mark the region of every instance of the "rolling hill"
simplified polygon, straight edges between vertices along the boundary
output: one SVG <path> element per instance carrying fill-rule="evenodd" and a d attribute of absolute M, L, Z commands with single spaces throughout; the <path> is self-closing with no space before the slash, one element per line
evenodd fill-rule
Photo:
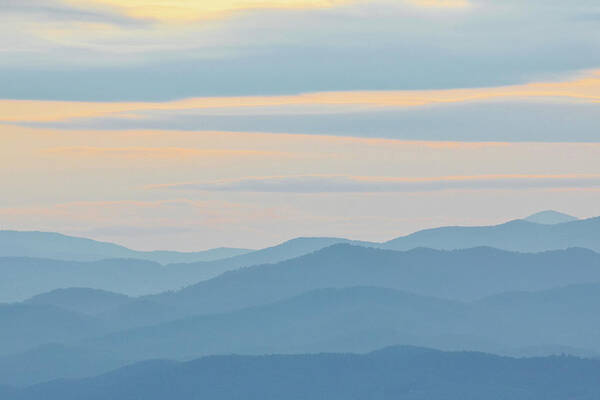
<path fill-rule="evenodd" d="M 115 333 L 86 343 L 97 351 L 137 360 L 152 358 L 185 358 L 210 354 L 231 354 L 310 353 L 323 351 L 362 352 L 399 343 L 447 349 L 463 349 L 502 353 L 532 346 L 558 346 L 589 349 L 589 354 L 600 351 L 600 321 L 595 317 L 600 299 L 600 284 L 573 286 L 532 293 L 509 293 L 467 303 L 425 297 L 383 288 L 361 287 L 316 290 L 276 303 L 229 313 L 197 316 L 152 326 Z"/>
<path fill-rule="evenodd" d="M 395 250 L 406 250 L 421 247 L 450 250 L 484 246 L 513 251 L 528 252 L 538 252 L 575 247 L 587 248 L 596 251 L 600 251 L 600 217 L 588 219 L 549 225 L 522 220 L 515 220 L 500 225 L 479 227 L 446 227 L 424 230 L 383 243 L 380 247 Z"/>
<path fill-rule="evenodd" d="M 228 272 L 217 277 L 177 291 L 146 297 L 150 301 L 166 304 L 198 314 L 224 312 L 279 301 L 314 289 L 359 286 L 370 286 L 390 288 L 422 295 L 459 300 L 471 300 L 508 291 L 534 291 L 572 284 L 600 282 L 600 254 L 584 249 L 572 249 L 534 254 L 515 253 L 489 248 L 479 248 L 451 251 L 416 249 L 404 252 L 377 249 L 345 244 L 338 244 L 304 256 L 274 264 L 260 265 Z"/>
<path fill-rule="evenodd" d="M 127 296 L 111 292 L 96 289 L 82 288 L 70 288 L 68 289 L 58 289 L 35 296 L 25 301 L 26 304 L 52 306 L 85 314 L 94 315 L 114 309 L 129 302 L 131 298 Z"/>
<path fill-rule="evenodd" d="M 594 357 L 600 350 L 600 324 L 596 315 L 600 297 L 600 284 L 572 286 L 532 293 L 512 292 L 466 303 L 416 295 L 389 289 L 370 287 L 357 287 L 315 290 L 271 304 L 218 314 L 194 316 L 129 330 L 127 316 L 120 320 L 99 315 L 94 325 L 100 329 L 84 331 L 72 336 L 43 336 L 44 325 L 24 324 L 9 329 L 6 334 L 13 338 L 40 332 L 26 343 L 33 348 L 25 353 L 0 358 L 0 370 L 9 371 L 0 378 L 0 384 L 37 383 L 44 378 L 79 377 L 94 373 L 93 366 L 116 366 L 152 358 L 185 359 L 214 354 L 252 354 L 340 352 L 364 352 L 395 344 L 408 344 L 448 350 L 474 350 L 520 356 L 532 354 L 545 355 L 566 353 Z M 59 318 L 44 322 L 50 328 L 64 325 Z M 62 342 L 63 346 L 37 346 L 45 340 Z M 135 315 L 139 310 L 134 308 L 129 315 Z M 11 323 L 4 318 L 0 324 Z"/>
<path fill-rule="evenodd" d="M 548 225 L 552 225 L 569 222 L 577 221 L 579 219 L 570 215 L 552 210 L 545 210 L 547 211 L 542 211 L 529 216 L 523 219 L 526 221 L 535 223 Z"/>
<path fill-rule="evenodd" d="M 19 257 L 42 258 L 73 261 L 97 261 L 105 259 L 127 258 L 151 261 L 163 264 L 191 262 L 212 261 L 247 253 L 253 251 L 248 249 L 220 248 L 197 252 L 153 251 L 135 251 L 122 246 L 111 243 L 97 241 L 89 239 L 64 235 L 52 232 L 24 231 L 6 231 L 0 231 L 0 257 Z"/>
<path fill-rule="evenodd" d="M 227 271 L 261 263 L 274 263 L 309 253 L 336 243 L 365 243 L 333 238 L 299 238 L 262 250 L 221 260 L 207 262 L 185 263 L 164 265 L 154 262 L 137 259 L 106 259 L 91 262 L 69 261 L 23 257 L 0 257 L 0 276 L 4 278 L 0 280 L 0 302 L 8 302 L 21 301 L 36 295 L 58 289 L 77 287 L 83 287 L 121 293 L 132 296 L 148 295 L 170 290 L 176 290 L 219 275 Z"/>
<path fill-rule="evenodd" d="M 367 399 L 450 400 L 480 399 L 495 400 L 507 399 L 516 400 L 546 399 L 551 400 L 590 400 L 599 398 L 600 361 L 584 360 L 571 357 L 557 357 L 522 359 L 500 357 L 479 353 L 451 353 L 411 347 L 394 347 L 364 355 L 341 354 L 248 356 L 228 356 L 210 357 L 183 363 L 163 361 L 150 361 L 123 368 L 94 378 L 75 380 L 62 380 L 25 388 L 4 396 L 5 400 L 81 400 L 102 400 L 165 399 L 192 400 L 203 398 L 215 400 L 248 399 L 276 400 L 332 399 Z"/>
<path fill-rule="evenodd" d="M 22 352 L 36 346 L 48 343 L 71 343 L 80 339 L 105 332 L 100 322 L 90 317 L 55 307 L 20 304 L 0 305 L 0 351 L 0 355 Z"/>

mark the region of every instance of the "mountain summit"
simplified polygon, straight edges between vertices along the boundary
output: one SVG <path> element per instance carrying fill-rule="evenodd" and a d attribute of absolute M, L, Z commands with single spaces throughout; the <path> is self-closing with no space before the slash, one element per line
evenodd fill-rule
<path fill-rule="evenodd" d="M 570 215 L 552 210 L 545 210 L 547 211 L 538 212 L 523 219 L 527 221 L 540 224 L 553 225 L 568 222 L 575 221 L 579 219 Z"/>

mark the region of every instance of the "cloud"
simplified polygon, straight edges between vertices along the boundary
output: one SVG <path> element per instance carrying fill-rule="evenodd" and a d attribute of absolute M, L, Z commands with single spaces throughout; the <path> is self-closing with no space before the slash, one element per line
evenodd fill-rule
<path fill-rule="evenodd" d="M 419 7 L 432 8 L 441 8 L 460 9 L 469 8 L 472 4 L 467 0 L 409 0 L 409 3 Z"/>
<path fill-rule="evenodd" d="M 255 132 L 344 136 L 353 137 L 386 138 L 402 140 L 528 142 L 596 142 L 600 140 L 597 130 L 600 107 L 600 71 L 592 71 L 570 80 L 485 88 L 407 91 L 332 92 L 277 96 L 221 97 L 196 98 L 166 102 L 117 102 L 113 103 L 0 100 L 0 121 L 16 123 L 24 126 L 76 130 L 157 130 Z"/>
<path fill-rule="evenodd" d="M 312 8 L 274 11 L 270 9 L 231 14 L 228 19 L 188 24 L 158 24 L 100 29 L 96 26 L 55 24 L 51 33 L 28 20 L 8 21 L 0 27 L 0 44 L 4 61 L 0 71 L 0 96 L 4 98 L 94 100 L 140 100 L 144 101 L 207 96 L 235 96 L 332 91 L 428 89 L 498 86 L 567 76 L 575 72 L 600 66 L 599 44 L 594 21 L 580 18 L 598 13 L 597 3 L 580 0 L 564 3 L 532 0 L 516 1 L 472 0 L 467 12 L 455 12 L 444 6 L 454 2 L 434 2 L 441 7 L 415 7 L 404 1 L 375 0 L 351 2 L 331 8 Z M 12 32 L 29 41 L 14 40 Z M 107 10 L 125 15 L 121 8 Z M 221 2 L 208 2 L 220 8 Z M 188 2 L 197 8 L 200 2 Z"/>
<path fill-rule="evenodd" d="M 69 146 L 65 147 L 54 147 L 41 150 L 41 154 L 54 155 L 62 157 L 67 156 L 92 157 L 102 156 L 135 159 L 147 159 L 151 158 L 166 159 L 175 159 L 180 160 L 183 158 L 197 157 L 218 159 L 225 158 L 230 158 L 235 159 L 243 157 L 293 157 L 294 155 L 289 153 L 272 151 L 242 150 L 220 149 L 201 149 L 169 147 L 109 147 L 77 146 Z"/>
<path fill-rule="evenodd" d="M 124 119 L 119 116 L 44 123 L 25 123 L 21 125 L 77 131 L 83 129 L 109 130 L 114 131 L 148 129 L 158 131 L 211 131 L 284 134 L 313 135 L 365 138 L 383 138 L 407 141 L 536 142 L 598 142 L 600 138 L 597 132 L 600 104 L 581 104 L 542 102 L 505 102 L 460 103 L 417 108 L 386 109 L 369 111 L 304 114 L 283 114 L 279 113 L 251 115 L 244 113 L 240 115 L 214 115 L 204 112 L 154 112 L 146 118 Z"/>
<path fill-rule="evenodd" d="M 262 0 L 181 0 L 168 3 L 158 0 L 129 0 L 125 2 L 118 0 L 70 0 L 70 2 L 84 5 L 97 4 L 110 6 L 131 17 L 145 19 L 153 19 L 164 22 L 177 23 L 193 22 L 204 19 L 224 17 L 236 12 L 253 11 L 264 9 L 315 9 L 335 7 L 349 2 L 349 0 L 272 0 L 268 1 Z"/>
<path fill-rule="evenodd" d="M 281 114 L 324 114 L 323 107 L 329 107 L 329 113 L 351 110 L 360 111 L 370 110 L 429 106 L 442 104 L 469 103 L 493 100 L 551 100 L 556 99 L 569 102 L 592 103 L 600 103 L 600 69 L 583 74 L 577 78 L 561 81 L 539 82 L 511 86 L 464 89 L 383 91 L 355 91 L 310 93 L 294 95 L 193 98 L 166 102 L 77 102 L 14 100 L 0 100 L 0 121 L 9 122 L 34 122 L 57 121 L 76 118 L 86 118 L 113 115 L 129 121 L 139 121 L 161 111 L 216 111 L 223 115 L 238 115 L 246 111 L 256 114 L 272 114 L 274 110 Z"/>
<path fill-rule="evenodd" d="M 41 22 L 45 21 L 60 22 L 95 22 L 122 25 L 139 25 L 144 23 L 144 21 L 128 17 L 120 13 L 109 10 L 105 8 L 90 7 L 90 4 L 84 4 L 77 6 L 58 0 L 0 0 L 0 7 L 5 18 L 11 14 L 23 17 L 21 18 L 29 17 L 33 18 Z"/>
<path fill-rule="evenodd" d="M 169 189 L 189 191 L 259 192 L 272 193 L 357 193 L 396 192 L 422 192 L 446 190 L 507 190 L 570 188 L 600 188 L 600 175 L 522 175 L 513 174 L 509 175 L 459 176 L 424 178 L 369 177 L 349 176 L 325 176 L 316 175 L 294 176 L 256 177 L 199 183 L 190 183 L 155 185 L 149 187 L 149 189 Z"/>

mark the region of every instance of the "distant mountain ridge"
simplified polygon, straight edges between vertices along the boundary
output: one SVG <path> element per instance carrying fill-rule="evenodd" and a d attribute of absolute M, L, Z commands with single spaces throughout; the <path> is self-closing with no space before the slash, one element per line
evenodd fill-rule
<path fill-rule="evenodd" d="M 466 352 L 445 352 L 413 347 L 393 347 L 364 355 L 340 354 L 245 356 L 227 356 L 209 357 L 183 363 L 164 361 L 148 361 L 123 368 L 97 377 L 77 380 L 61 380 L 16 390 L 12 393 L 7 389 L 3 400 L 104 400 L 163 399 L 193 400 L 200 399 L 225 400 L 242 399 L 281 400 L 329 399 L 334 400 L 361 399 L 386 400 L 431 400 L 500 399 L 523 400 L 540 399 L 563 400 L 590 400 L 600 398 L 598 379 L 600 375 L 600 361 L 584 360 L 572 357 L 558 357 L 518 359 Z"/>
<path fill-rule="evenodd" d="M 204 251 L 187 253 L 167 251 L 155 251 L 145 252 L 135 251 L 119 245 L 47 232 L 0 231 L 0 257 L 23 257 L 57 259 L 71 261 L 96 261 L 104 259 L 126 258 L 147 260 L 165 264 L 220 263 L 223 270 L 231 269 L 258 264 L 277 262 L 296 257 L 338 243 L 347 243 L 364 246 L 400 250 L 422 247 L 447 250 L 485 246 L 515 251 L 534 252 L 579 247 L 600 251 L 600 217 L 581 220 L 563 213 L 550 210 L 537 213 L 523 219 L 513 220 L 496 226 L 444 227 L 423 230 L 382 243 L 351 240 L 342 238 L 320 237 L 304 237 L 292 239 L 271 247 L 258 250 L 227 248 L 220 248 Z"/>
<path fill-rule="evenodd" d="M 229 258 L 207 262 L 185 263 L 163 265 L 150 261 L 135 259 L 107 259 L 83 262 L 21 257 L 0 257 L 0 277 L 10 277 L 10 279 L 0 279 L 0 303 L 5 302 L 21 301 L 36 295 L 63 288 L 82 287 L 105 290 L 133 296 L 148 295 L 170 290 L 176 290 L 219 275 L 227 271 L 258 264 L 275 263 L 309 253 L 337 243 L 349 243 L 366 246 L 366 243 L 334 238 L 297 238 L 273 247 Z"/>
<path fill-rule="evenodd" d="M 220 248 L 197 252 L 153 251 L 136 251 L 117 244 L 70 236 L 52 232 L 26 231 L 6 231 L 0 231 L 0 257 L 25 257 L 54 259 L 72 261 L 97 261 L 105 259 L 126 258 L 146 260 L 164 264 L 189 262 L 212 261 L 247 253 L 253 251 L 248 249 L 226 248 Z"/>
<path fill-rule="evenodd" d="M 507 352 L 536 345 L 561 345 L 565 348 L 586 348 L 590 353 L 600 351 L 597 332 L 600 328 L 600 322 L 595 316 L 600 299 L 600 283 L 574 286 L 529 293 L 513 293 L 466 303 L 413 294 L 390 289 L 370 287 L 351 287 L 336 289 L 318 289 L 270 304 L 223 313 L 194 316 L 161 324 L 118 332 L 85 343 L 97 352 L 134 359 L 155 358 L 183 358 L 211 354 L 232 354 L 309 353 L 327 351 L 362 352 L 397 343 L 401 343 L 448 349 L 465 349 L 492 352 Z M 556 315 L 565 316 L 557 320 Z"/>
<path fill-rule="evenodd" d="M 116 308 L 129 302 L 131 298 L 125 295 L 110 292 L 97 289 L 81 288 L 70 288 L 68 289 L 58 289 L 32 297 L 24 302 L 27 304 L 52 306 L 85 314 L 98 314 Z"/>
<path fill-rule="evenodd" d="M 461 249 L 484 246 L 512 251 L 527 252 L 538 252 L 576 247 L 585 248 L 600 252 L 600 217 L 587 219 L 550 225 L 531 222 L 524 220 L 516 220 L 494 226 L 472 227 L 444 227 L 424 230 L 383 243 L 380 247 L 393 250 L 407 250 L 419 247 L 447 250 Z"/>
<path fill-rule="evenodd" d="M 552 210 L 547 210 L 545 211 L 539 212 L 524 218 L 525 221 L 548 225 L 552 225 L 569 222 L 577 221 L 579 219 L 570 215 Z"/>
<path fill-rule="evenodd" d="M 118 325 L 110 327 L 102 315 L 97 316 L 95 331 L 76 330 L 66 331 L 63 323 L 52 318 L 42 323 L 31 321 L 35 325 L 21 326 L 29 335 L 31 349 L 22 353 L 0 356 L 0 384 L 31 384 L 62 377 L 85 377 L 136 361 L 152 358 L 187 359 L 212 354 L 249 354 L 343 352 L 363 352 L 400 343 L 449 350 L 473 350 L 520 356 L 526 355 L 575 354 L 593 358 L 600 350 L 597 333 L 600 327 L 596 314 L 600 293 L 600 284 L 567 287 L 534 293 L 513 293 L 466 303 L 421 296 L 389 289 L 370 287 L 314 290 L 279 302 L 229 313 L 194 316 L 156 325 L 104 334 Z M 55 336 L 51 339 L 63 344 L 45 344 L 44 327 L 52 331 L 63 329 L 63 336 Z M 20 331 L 11 327 L 6 332 L 12 339 L 21 335 Z M 1 351 L 15 352 L 15 346 L 10 344 Z"/>
<path fill-rule="evenodd" d="M 86 287 L 111 291 L 135 296 L 153 294 L 168 290 L 176 290 L 217 276 L 225 272 L 255 265 L 271 264 L 306 255 L 335 244 L 350 244 L 358 246 L 402 251 L 418 248 L 429 248 L 441 250 L 450 250 L 480 247 L 489 247 L 518 252 L 539 252 L 576 247 L 590 249 L 600 253 L 600 217 L 550 225 L 518 220 L 511 221 L 500 225 L 479 227 L 444 227 L 421 231 L 383 243 L 356 241 L 340 238 L 298 238 L 267 248 L 212 261 L 176 263 L 165 265 L 137 259 L 106 259 L 89 263 L 26 258 L 14 258 L 0 257 L 0 277 L 10 276 L 10 282 L 0 279 L 0 302 L 17 301 L 55 289 L 71 287 Z M 1 239 L 6 232 L 0 232 L 0 255 L 9 252 L 25 252 Z M 106 246 L 118 246 L 81 239 L 97 253 Z M 43 245 L 35 251 L 42 254 L 48 246 L 56 254 L 62 247 L 55 248 L 49 242 L 40 239 Z M 76 237 L 67 240 L 81 240 Z M 65 238 L 58 234 L 60 241 Z"/>
<path fill-rule="evenodd" d="M 488 248 L 448 251 L 425 249 L 398 252 L 338 244 L 311 254 L 276 264 L 251 267 L 232 272 L 177 292 L 132 299 L 88 289 L 61 290 L 39 296 L 25 303 L 0 307 L 0 325 L 4 339 L 0 343 L 0 367 L 12 372 L 0 378 L 0 383 L 26 382 L 30 379 L 55 378 L 61 373 L 77 376 L 93 369 L 93 358 L 98 357 L 98 366 L 154 358 L 188 358 L 209 354 L 250 354 L 334 351 L 365 351 L 400 343 L 447 349 L 466 349 L 519 355 L 521 350 L 543 354 L 557 350 L 579 354 L 593 354 L 599 351 L 597 307 L 600 302 L 600 254 L 584 249 L 574 249 L 535 254 L 514 253 Z M 29 376 L 27 358 L 43 363 L 45 370 Z M 50 343 L 63 344 L 64 348 L 34 348 Z M 65 362 L 82 363 L 82 369 L 66 368 Z M 574 282 L 583 284 L 555 289 L 561 285 Z M 76 349 L 80 349 L 86 357 L 79 357 Z M 19 351 L 29 355 L 7 355 Z M 531 294 L 522 290 L 543 290 Z"/>
<path fill-rule="evenodd" d="M 510 252 L 486 247 L 449 251 L 420 248 L 402 252 L 342 244 L 337 244 L 303 256 L 273 264 L 259 265 L 228 272 L 212 279 L 187 287 L 179 291 L 160 294 L 146 297 L 151 301 L 189 309 L 199 313 L 223 312 L 251 306 L 270 303 L 314 289 L 356 286 L 371 286 L 391 288 L 428 296 L 460 300 L 471 300 L 507 291 L 522 290 L 541 290 L 571 284 L 600 282 L 600 254 L 586 249 L 568 249 L 534 254 Z"/>

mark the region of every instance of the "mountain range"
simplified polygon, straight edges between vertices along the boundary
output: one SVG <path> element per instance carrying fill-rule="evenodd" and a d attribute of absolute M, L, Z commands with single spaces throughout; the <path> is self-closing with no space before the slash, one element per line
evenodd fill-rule
<path fill-rule="evenodd" d="M 44 249 L 51 247 L 56 241 L 67 240 L 56 248 L 78 248 L 72 243 L 78 243 L 79 239 L 47 234 L 54 239 L 47 243 L 42 239 L 45 234 L 21 232 L 16 235 L 12 232 L 0 233 L 14 238 L 19 236 L 29 247 L 38 242 L 44 244 L 30 253 L 22 243 L 10 245 L 0 243 L 0 264 L 0 274 L 10 277 L 10 281 L 0 281 L 0 302 L 20 301 L 35 295 L 56 289 L 72 287 L 85 287 L 113 291 L 133 296 L 154 294 L 169 290 L 176 290 L 217 276 L 225 272 L 255 265 L 277 263 L 312 253 L 332 245 L 342 243 L 365 247 L 393 250 L 409 250 L 421 247 L 445 250 L 463 249 L 477 247 L 488 247 L 523 252 L 539 252 L 577 247 L 600 251 L 600 218 L 550 224 L 547 217 L 545 223 L 536 223 L 523 220 L 515 220 L 501 225 L 484 227 L 445 227 L 421 231 L 383 243 L 365 242 L 336 238 L 297 238 L 272 247 L 214 260 L 189 263 L 173 263 L 165 265 L 155 262 L 133 258 L 125 259 L 105 259 L 97 261 L 86 261 L 60 260 L 26 257 L 5 257 L 9 253 L 52 256 L 58 253 L 45 253 Z M 544 212 L 544 216 L 556 219 L 563 214 Z M 96 243 L 85 238 L 81 240 L 88 245 Z M 30 242 L 26 240 L 31 233 L 36 240 Z M 85 254 L 84 249 L 79 249 L 76 254 Z M 112 245 L 98 242 L 97 246 Z M 10 252 L 4 248 L 11 248 Z"/>
<path fill-rule="evenodd" d="M 232 269 L 257 264 L 276 262 L 295 257 L 338 243 L 349 243 L 357 245 L 403 250 L 418 247 L 426 247 L 438 249 L 453 249 L 486 246 L 509 250 L 532 252 L 573 247 L 582 247 L 600 251 L 600 244 L 597 239 L 600 218 L 581 220 L 563 213 L 549 210 L 537 213 L 525 218 L 494 226 L 480 227 L 446 227 L 429 229 L 381 243 L 357 241 L 340 238 L 297 238 L 272 247 L 259 250 L 253 250 L 234 248 L 219 248 L 197 252 L 151 251 L 135 251 L 119 245 L 49 232 L 21 231 L 0 231 L 0 257 L 19 257 L 53 259 L 72 261 L 97 261 L 105 259 L 134 259 L 151 261 L 164 264 L 201 263 L 228 259 L 223 268 Z M 529 237 L 532 232 L 542 237 Z M 524 243 L 522 237 L 527 237 Z"/>
<path fill-rule="evenodd" d="M 350 287 L 334 289 L 318 289 L 260 306 L 245 308 L 230 312 L 183 316 L 176 320 L 154 323 L 149 319 L 146 326 L 130 328 L 128 318 L 115 319 L 110 313 L 101 313 L 92 317 L 36 306 L 39 313 L 44 313 L 45 319 L 18 317 L 11 320 L 2 319 L 4 344 L 0 349 L 0 370 L 12 372 L 0 376 L 0 384 L 36 383 L 61 377 L 83 377 L 92 372 L 106 372 L 109 367 L 147 359 L 185 359 L 214 354 L 249 354 L 343 352 L 364 352 L 400 343 L 450 350 L 473 350 L 521 356 L 531 354 L 545 355 L 567 353 L 592 357 L 600 353 L 600 323 L 596 315 L 600 297 L 600 283 L 555 288 L 538 292 L 509 292 L 467 302 L 449 300 L 378 287 Z M 33 376 L 30 372 L 32 359 L 47 367 Z M 175 312 L 164 312 L 158 319 L 176 316 Z M 73 368 L 81 362 L 82 368 Z M 97 356 L 98 363 L 91 362 Z M 48 346 L 53 342 L 61 345 Z"/>
<path fill-rule="evenodd" d="M 16 257 L 41 258 L 74 261 L 95 261 L 118 258 L 145 260 L 163 264 L 210 261 L 226 258 L 251 252 L 251 250 L 234 248 L 219 248 L 196 252 L 154 251 L 135 251 L 120 245 L 83 238 L 64 235 L 52 232 L 26 231 L 13 231 L 5 230 L 0 232 L 0 257 Z"/>
<path fill-rule="evenodd" d="M 214 384 L 199 390 L 195 382 L 211 381 L 210 374 L 224 367 L 234 375 L 248 364 L 281 377 L 280 393 L 240 378 L 240 389 L 260 399 L 279 395 L 291 387 L 291 398 L 302 393 L 314 399 L 315 393 L 295 390 L 296 372 L 308 360 L 319 359 L 322 366 L 339 357 L 359 369 L 364 361 L 376 370 L 378 361 L 392 367 L 408 356 L 418 367 L 423 357 L 423 368 L 434 371 L 428 362 L 459 363 L 469 358 L 465 368 L 489 368 L 498 379 L 494 395 L 504 398 L 594 398 L 595 393 L 563 379 L 568 391 L 546 391 L 530 383 L 541 377 L 524 368 L 536 365 L 532 359 L 516 359 L 489 355 L 546 357 L 534 359 L 553 371 L 568 360 L 570 368 L 583 368 L 600 354 L 600 323 L 596 315 L 600 299 L 600 218 L 577 220 L 556 212 L 542 212 L 527 218 L 489 227 L 446 227 L 422 231 L 384 243 L 363 242 L 336 238 L 298 238 L 263 250 L 221 253 L 225 258 L 198 261 L 165 263 L 167 259 L 111 258 L 100 254 L 124 255 L 129 249 L 107 243 L 40 233 L 9 233 L 18 241 L 0 244 L 0 256 L 12 245 L 14 256 L 35 246 L 34 254 L 48 258 L 0 257 L 0 339 L 0 399 L 61 398 L 151 398 L 156 394 L 143 391 L 155 381 L 190 389 L 190 393 L 171 391 L 178 398 L 235 398 L 239 393 Z M 449 370 L 434 370 L 439 381 L 426 383 L 416 370 L 401 371 L 414 386 L 396 393 L 396 379 L 389 375 L 380 381 L 363 380 L 370 391 L 376 386 L 398 398 L 479 398 L 492 387 L 482 381 L 473 386 L 455 384 Z M 530 378 L 529 384 L 502 381 L 508 363 Z M 315 392 L 328 399 L 330 378 Z M 448 351 L 481 351 L 489 354 L 445 353 L 424 348 Z M 200 253 L 171 253 L 187 261 Z M 416 347 L 395 347 L 369 354 L 376 349 L 405 344 Z M 576 355 L 587 359 L 548 356 L 558 354 Z M 350 370 L 340 382 L 353 378 Z M 53 259 L 58 254 L 75 259 Z M 334 369 L 327 373 L 342 374 L 342 370 Z M 133 389 L 129 381 L 142 385 Z"/>
<path fill-rule="evenodd" d="M 477 399 L 496 400 L 529 400 L 536 399 L 559 400 L 594 400 L 600 398 L 598 379 L 600 375 L 600 361 L 563 357 L 517 359 L 470 352 L 444 352 L 412 347 L 393 347 L 363 355 L 339 354 L 245 356 L 227 356 L 209 357 L 182 363 L 167 361 L 148 361 L 130 366 L 93 378 L 74 380 L 61 380 L 20 389 L 5 389 L 3 400 L 103 400 L 108 399 L 131 400 L 137 399 L 152 400 L 174 399 L 183 400 L 210 399 L 214 400 L 247 399 L 275 400 L 332 399 L 385 399 L 426 400 L 436 399 L 453 400 Z"/>
<path fill-rule="evenodd" d="M 531 222 L 524 220 L 516 220 L 495 226 L 475 227 L 445 227 L 420 231 L 410 235 L 394 239 L 381 245 L 382 248 L 397 250 L 406 250 L 418 247 L 427 247 L 437 249 L 457 249 L 484 246 L 513 251 L 528 252 L 537 252 L 574 247 L 587 248 L 596 251 L 600 251 L 600 217 L 581 220 L 556 224 L 543 224 Z"/>

